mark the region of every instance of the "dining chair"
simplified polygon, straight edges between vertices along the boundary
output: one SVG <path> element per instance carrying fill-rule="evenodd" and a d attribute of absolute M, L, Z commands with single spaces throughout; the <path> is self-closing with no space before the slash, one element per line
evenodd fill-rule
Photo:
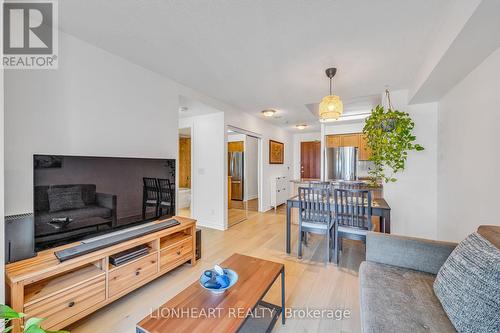
<path fill-rule="evenodd" d="M 354 240 L 361 240 L 366 245 L 366 235 L 368 231 L 373 231 L 374 227 L 372 223 L 372 198 L 371 191 L 364 189 L 334 189 L 334 208 L 335 234 L 334 241 L 334 260 L 338 265 L 339 261 L 339 253 L 342 249 L 342 239 L 346 238 Z"/>
<path fill-rule="evenodd" d="M 158 186 L 156 178 L 143 177 L 143 187 L 142 218 L 146 220 L 146 211 L 147 207 L 155 207 L 155 217 L 159 216 L 158 215 L 159 203 L 160 203 L 159 198 L 159 193 Z"/>
<path fill-rule="evenodd" d="M 313 187 L 299 187 L 299 236 L 298 255 L 299 259 L 302 258 L 302 245 L 305 233 L 309 232 L 312 233 L 325 235 L 326 241 L 325 266 L 330 261 L 332 248 L 332 241 L 333 235 L 332 230 L 334 226 L 331 210 L 331 192 L 329 188 Z"/>
<path fill-rule="evenodd" d="M 163 216 L 163 208 L 167 209 L 167 214 L 174 215 L 174 195 L 172 186 L 170 181 L 171 180 L 167 179 L 157 178 L 159 193 L 159 216 Z"/>

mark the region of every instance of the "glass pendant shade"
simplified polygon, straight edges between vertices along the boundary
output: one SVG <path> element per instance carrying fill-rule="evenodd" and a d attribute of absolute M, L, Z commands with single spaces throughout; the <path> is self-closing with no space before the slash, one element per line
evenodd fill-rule
<path fill-rule="evenodd" d="M 339 96 L 333 95 L 329 95 L 324 97 L 319 105 L 319 114 L 320 122 L 330 122 L 339 119 L 343 112 L 343 104 Z"/>

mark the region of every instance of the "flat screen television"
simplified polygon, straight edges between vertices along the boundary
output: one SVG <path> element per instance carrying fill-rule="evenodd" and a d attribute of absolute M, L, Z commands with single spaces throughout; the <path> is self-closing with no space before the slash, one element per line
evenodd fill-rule
<path fill-rule="evenodd" d="M 37 251 L 89 238 L 152 221 L 161 217 L 169 217 L 175 214 L 175 159 L 169 159 L 100 157 L 48 155 L 33 155 L 34 183 L 35 250 Z"/>

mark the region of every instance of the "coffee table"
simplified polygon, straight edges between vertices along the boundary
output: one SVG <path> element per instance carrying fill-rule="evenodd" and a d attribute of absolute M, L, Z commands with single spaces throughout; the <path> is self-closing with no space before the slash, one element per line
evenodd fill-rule
<path fill-rule="evenodd" d="M 239 278 L 235 285 L 222 294 L 215 294 L 205 289 L 196 281 L 171 299 L 136 325 L 136 333 L 159 333 L 182 332 L 225 333 L 251 331 L 270 332 L 281 314 L 282 324 L 285 324 L 285 270 L 283 264 L 239 254 L 234 254 L 220 264 L 225 268 L 230 268 L 239 274 Z M 262 301 L 263 297 L 281 274 L 281 307 Z"/>

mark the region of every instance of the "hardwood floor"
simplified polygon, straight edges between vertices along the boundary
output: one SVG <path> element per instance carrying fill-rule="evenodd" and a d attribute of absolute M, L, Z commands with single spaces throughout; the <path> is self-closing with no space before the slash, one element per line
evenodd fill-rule
<path fill-rule="evenodd" d="M 325 318 L 321 319 L 310 319 L 288 318 L 285 326 L 277 323 L 273 332 L 360 332 L 358 272 L 359 263 L 364 259 L 364 247 L 360 242 L 344 241 L 344 251 L 339 268 L 332 264 L 324 265 L 324 244 L 321 236 L 312 235 L 309 239 L 309 244 L 304 249 L 303 260 L 297 259 L 297 229 L 293 224 L 292 255 L 286 255 L 284 250 L 285 240 L 285 214 L 270 211 L 266 213 L 255 213 L 246 220 L 225 231 L 202 229 L 202 259 L 193 267 L 186 264 L 145 286 L 73 325 L 69 328 L 72 333 L 107 333 L 112 332 L 135 333 L 135 324 L 154 309 L 164 303 L 193 282 L 197 281 L 204 270 L 222 261 L 234 253 L 240 253 L 274 261 L 284 263 L 286 272 L 286 306 L 295 309 L 345 309 L 350 311 L 350 318 L 339 320 Z M 266 301 L 280 304 L 280 284 L 278 280 L 265 297 Z"/>
<path fill-rule="evenodd" d="M 258 212 L 258 198 L 257 198 L 246 201 L 231 200 L 231 208 L 237 209 L 241 209 Z"/>
<path fill-rule="evenodd" d="M 228 227 L 231 227 L 246 220 L 251 217 L 255 215 L 258 211 L 258 199 L 254 199 L 246 201 L 231 200 L 231 207 L 228 211 Z"/>

